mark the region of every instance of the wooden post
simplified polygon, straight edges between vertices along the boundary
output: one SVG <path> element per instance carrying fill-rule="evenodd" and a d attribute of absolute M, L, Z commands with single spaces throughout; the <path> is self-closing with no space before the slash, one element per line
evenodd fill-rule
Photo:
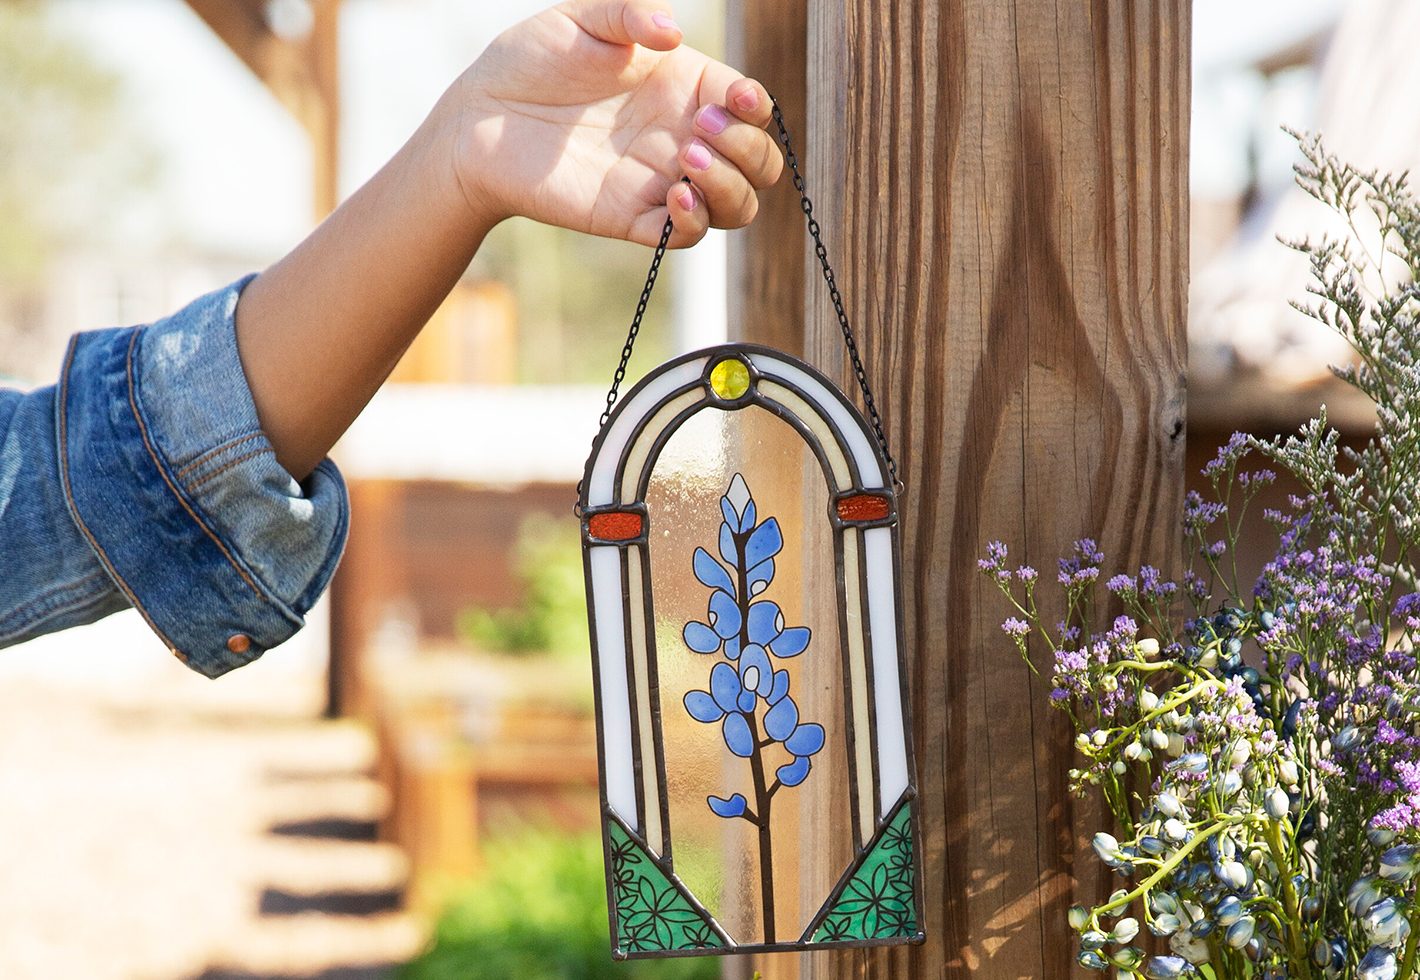
<path fill-rule="evenodd" d="M 1053 583 L 1055 562 L 1079 536 L 1095 537 L 1108 557 L 1106 574 L 1145 562 L 1179 574 L 1185 411 L 1190 15 L 1189 0 L 824 0 L 777 0 L 768 7 L 806 9 L 808 131 L 800 136 L 809 186 L 906 487 L 902 511 L 906 620 L 922 803 L 927 943 L 923 948 L 807 955 L 797 964 L 799 976 L 1057 978 L 1069 977 L 1077 947 L 1064 919 L 1070 903 L 1116 887 L 1112 881 L 1076 881 L 1075 858 L 1102 821 L 1067 796 L 1067 770 L 1074 762 L 1066 717 L 1048 707 L 1049 671 L 1033 677 L 999 627 L 1006 606 L 975 569 L 988 541 L 999 539 Z M 815 268 L 807 290 L 804 353 L 853 392 L 839 330 Z M 802 267 L 804 252 L 751 238 L 755 262 Z M 757 76 L 774 71 L 749 47 L 739 68 Z M 757 10 L 753 21 L 793 23 L 792 13 Z M 740 334 L 773 343 L 747 320 Z M 750 29 L 748 10 L 730 32 Z"/>
<path fill-rule="evenodd" d="M 310 0 L 310 28 L 303 37 L 280 37 L 270 27 L 261 5 L 234 0 L 186 0 L 190 8 L 209 26 L 294 116 L 311 138 L 313 171 L 313 212 L 317 223 L 334 210 L 338 202 L 339 99 L 338 78 L 338 24 L 340 0 Z"/>
<path fill-rule="evenodd" d="M 729 336 L 736 340 L 751 340 L 797 355 L 803 355 L 806 252 L 793 248 L 802 238 L 804 219 L 794 195 L 782 192 L 760 196 L 760 211 L 752 224 L 729 238 Z M 805 72 L 807 8 L 802 0 L 727 0 L 727 55 L 731 64 L 756 66 L 752 73 L 776 99 L 792 135 L 805 133 Z"/>

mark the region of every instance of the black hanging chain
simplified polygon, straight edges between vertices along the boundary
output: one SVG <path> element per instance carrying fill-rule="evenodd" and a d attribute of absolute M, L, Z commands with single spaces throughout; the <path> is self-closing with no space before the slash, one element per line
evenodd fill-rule
<path fill-rule="evenodd" d="M 599 429 L 606 426 L 617 400 L 619 387 L 624 378 L 653 288 L 674 227 L 669 215 L 664 224 L 632 321 L 611 386 L 606 397 L 606 406 L 599 421 Z M 681 178 L 688 183 L 689 178 Z"/>
<path fill-rule="evenodd" d="M 772 113 L 793 179 L 793 184 L 801 199 L 801 205 L 830 296 L 862 395 L 870 423 L 889 467 L 893 487 L 900 494 L 903 488 L 875 402 L 842 298 L 821 237 L 820 227 L 813 214 L 813 205 L 806 191 L 806 185 L 778 102 L 771 95 Z"/>
<path fill-rule="evenodd" d="M 813 208 L 779 104 L 771 95 L 772 113 L 791 173 L 794 187 L 801 199 L 801 209 L 806 217 L 808 227 L 853 368 L 875 436 L 887 462 L 894 489 L 900 493 L 903 488 L 875 402 L 842 298 L 822 240 L 820 227 L 813 214 Z M 606 406 L 599 421 L 599 429 L 605 427 L 614 409 L 653 288 L 673 230 L 673 221 L 667 217 L 651 263 L 606 401 Z M 578 494 L 580 499 L 583 485 L 579 481 Z"/>

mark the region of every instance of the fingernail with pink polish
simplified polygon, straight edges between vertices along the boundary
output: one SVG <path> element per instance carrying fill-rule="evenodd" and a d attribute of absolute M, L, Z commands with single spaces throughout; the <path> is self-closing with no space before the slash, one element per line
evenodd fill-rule
<path fill-rule="evenodd" d="M 760 103 L 759 94 L 755 89 L 751 88 L 737 96 L 734 101 L 737 107 L 742 111 L 752 111 L 758 107 Z"/>
<path fill-rule="evenodd" d="M 677 197 L 677 201 L 684 210 L 689 211 L 693 211 L 695 207 L 695 198 L 693 193 L 690 188 L 687 186 L 682 188 Z"/>
<path fill-rule="evenodd" d="M 694 140 L 686 152 L 686 162 L 693 168 L 701 171 L 708 169 L 712 161 L 712 156 L 708 148 L 698 140 Z"/>
<path fill-rule="evenodd" d="M 727 114 L 719 105 L 711 104 L 702 108 L 697 115 L 697 122 L 701 128 L 713 135 L 721 133 L 729 122 L 729 118 Z"/>
<path fill-rule="evenodd" d="M 655 13 L 651 18 L 653 23 L 660 28 L 680 32 L 680 29 L 674 20 L 670 15 L 663 13 Z"/>

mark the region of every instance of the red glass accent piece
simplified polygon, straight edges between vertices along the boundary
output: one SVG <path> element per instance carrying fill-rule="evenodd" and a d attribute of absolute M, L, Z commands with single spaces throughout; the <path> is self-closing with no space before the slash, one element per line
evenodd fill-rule
<path fill-rule="evenodd" d="M 642 533 L 643 520 L 640 514 L 632 512 L 607 512 L 593 515 L 588 520 L 590 535 L 595 539 L 609 541 L 620 541 L 634 539 Z"/>
<path fill-rule="evenodd" d="M 861 522 L 887 519 L 890 513 L 890 503 L 886 497 L 866 494 L 862 494 L 838 500 L 837 505 L 837 514 L 841 520 Z"/>

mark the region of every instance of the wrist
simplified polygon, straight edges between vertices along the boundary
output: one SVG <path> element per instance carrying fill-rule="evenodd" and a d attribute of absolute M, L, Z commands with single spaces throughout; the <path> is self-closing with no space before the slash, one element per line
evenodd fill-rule
<path fill-rule="evenodd" d="M 460 79 L 442 98 L 428 121 L 432 131 L 431 138 L 437 149 L 431 149 L 431 157 L 445 182 L 450 206 L 458 209 L 478 232 L 480 238 L 500 222 L 517 213 L 496 191 L 490 176 L 493 171 L 492 158 L 497 139 L 498 116 L 482 107 L 471 89 L 471 82 L 466 77 Z"/>

